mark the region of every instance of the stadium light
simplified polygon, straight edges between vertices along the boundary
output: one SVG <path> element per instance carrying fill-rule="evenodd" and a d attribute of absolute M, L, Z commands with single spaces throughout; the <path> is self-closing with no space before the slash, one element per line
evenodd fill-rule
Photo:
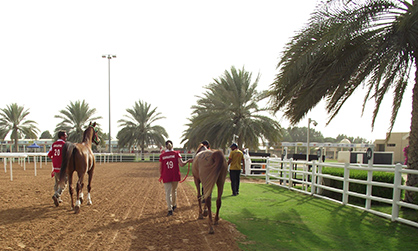
<path fill-rule="evenodd" d="M 111 94 L 110 85 L 110 59 L 115 58 L 116 58 L 116 55 L 108 54 L 104 54 L 106 55 L 102 55 L 102 58 L 107 58 L 108 60 L 108 88 L 109 96 L 108 94 L 109 110 L 109 136 L 108 134 L 109 140 L 109 153 L 112 153 L 111 140 L 111 105 L 110 92 Z"/>

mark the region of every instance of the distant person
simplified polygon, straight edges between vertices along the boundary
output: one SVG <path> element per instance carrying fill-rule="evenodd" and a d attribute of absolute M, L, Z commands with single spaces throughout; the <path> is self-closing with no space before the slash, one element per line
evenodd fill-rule
<path fill-rule="evenodd" d="M 164 183 L 164 187 L 166 195 L 166 199 L 168 210 L 167 216 L 171 216 L 177 207 L 177 187 L 181 177 L 179 166 L 183 166 L 193 161 L 193 159 L 189 159 L 188 161 L 183 161 L 181 156 L 179 152 L 173 151 L 173 144 L 171 140 L 167 140 L 165 144 L 166 144 L 166 150 L 161 154 L 159 159 L 160 163 L 160 176 L 159 181 Z"/>
<path fill-rule="evenodd" d="M 244 157 L 242 151 L 238 150 L 238 145 L 234 142 L 230 147 L 232 151 L 231 152 L 228 159 L 228 165 L 230 165 L 230 176 L 231 182 L 232 196 L 235 196 L 239 194 L 240 177 L 242 166 L 244 166 Z"/>
<path fill-rule="evenodd" d="M 200 143 L 202 144 L 208 149 L 210 149 L 210 144 L 208 140 L 205 140 Z"/>
<path fill-rule="evenodd" d="M 64 131 L 59 131 L 58 134 L 58 140 L 53 143 L 48 153 L 48 157 L 52 159 L 53 168 L 52 170 L 51 177 L 55 177 L 54 194 L 52 197 L 53 201 L 54 199 L 54 203 L 57 207 L 62 201 L 61 196 L 63 191 L 65 190 L 67 181 L 67 177 L 65 175 L 65 181 L 62 189 L 59 189 L 58 185 L 59 183 L 59 176 L 61 166 L 62 158 L 62 150 L 64 145 L 67 138 L 67 133 Z"/>

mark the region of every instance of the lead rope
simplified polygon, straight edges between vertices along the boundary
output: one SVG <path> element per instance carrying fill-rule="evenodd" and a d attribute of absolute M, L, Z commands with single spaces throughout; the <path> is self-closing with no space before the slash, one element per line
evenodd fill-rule
<path fill-rule="evenodd" d="M 189 173 L 190 169 L 190 163 L 188 163 L 188 171 L 186 175 L 182 181 L 179 182 L 182 183 L 186 180 L 186 179 Z"/>

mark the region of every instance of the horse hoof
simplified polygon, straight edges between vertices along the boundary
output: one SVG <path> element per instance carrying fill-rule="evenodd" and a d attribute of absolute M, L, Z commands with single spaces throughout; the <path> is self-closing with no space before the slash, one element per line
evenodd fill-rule
<path fill-rule="evenodd" d="M 83 198 L 81 198 L 83 197 L 79 198 L 80 202 L 81 205 L 83 202 Z"/>
<path fill-rule="evenodd" d="M 198 220 L 199 219 L 203 219 L 204 218 L 202 214 L 199 214 Z"/>
<path fill-rule="evenodd" d="M 75 214 L 78 214 L 80 211 L 80 207 L 79 206 L 75 206 L 74 210 Z"/>
<path fill-rule="evenodd" d="M 216 221 L 215 220 L 214 225 L 218 225 L 218 221 Z"/>
<path fill-rule="evenodd" d="M 206 210 L 204 210 L 203 215 L 205 217 L 209 216 L 208 215 L 208 211 Z"/>
<path fill-rule="evenodd" d="M 92 205 L 92 201 L 88 201 L 87 204 L 88 205 Z"/>
<path fill-rule="evenodd" d="M 212 228 L 209 230 L 209 234 L 214 234 L 214 230 Z"/>

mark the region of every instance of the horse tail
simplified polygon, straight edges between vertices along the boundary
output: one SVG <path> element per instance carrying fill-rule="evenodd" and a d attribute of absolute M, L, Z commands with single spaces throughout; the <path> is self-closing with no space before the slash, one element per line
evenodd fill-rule
<path fill-rule="evenodd" d="M 216 152 L 215 150 L 211 156 L 212 161 L 213 159 L 213 164 L 210 166 L 206 167 L 208 170 L 207 175 L 201 178 L 204 191 L 203 199 L 204 199 L 208 198 L 211 194 L 214 187 L 217 182 L 219 177 L 222 172 L 226 172 L 227 170 L 227 165 L 226 160 L 222 151 L 218 150 Z"/>
<path fill-rule="evenodd" d="M 70 159 L 73 154 L 72 155 L 74 148 L 74 144 L 69 142 L 66 142 L 63 147 L 62 152 L 62 160 L 59 177 L 60 179 L 59 185 L 60 184 L 61 186 L 63 182 L 66 174 L 67 174 L 67 167 Z"/>

